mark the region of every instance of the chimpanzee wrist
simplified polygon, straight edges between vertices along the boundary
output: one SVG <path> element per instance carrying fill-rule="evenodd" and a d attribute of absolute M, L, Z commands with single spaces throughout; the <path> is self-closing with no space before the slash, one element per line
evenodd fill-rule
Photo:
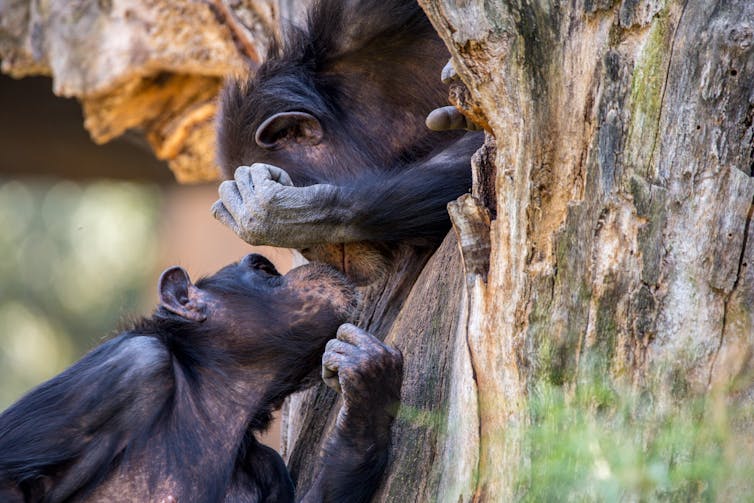
<path fill-rule="evenodd" d="M 336 430 L 340 434 L 353 439 L 359 438 L 366 439 L 370 442 L 385 443 L 389 443 L 390 431 L 395 416 L 387 413 L 379 413 L 375 414 L 373 409 L 371 414 L 363 413 L 363 409 L 353 409 L 345 406 L 340 410 L 336 424 Z"/>

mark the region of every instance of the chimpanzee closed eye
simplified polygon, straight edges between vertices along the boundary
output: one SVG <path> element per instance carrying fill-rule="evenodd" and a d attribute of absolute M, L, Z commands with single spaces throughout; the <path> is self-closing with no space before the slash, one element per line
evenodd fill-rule
<path fill-rule="evenodd" d="M 280 276 L 280 275 L 272 263 L 264 257 L 260 255 L 256 254 L 250 254 L 241 261 L 252 269 L 264 272 L 274 276 Z"/>
<path fill-rule="evenodd" d="M 322 364 L 330 385 L 344 390 L 344 416 L 326 440 L 317 484 L 304 497 L 309 501 L 366 501 L 377 486 L 386 460 L 389 431 L 399 396 L 402 368 L 401 354 L 347 322 L 357 305 L 354 289 L 337 270 L 320 264 L 307 264 L 281 276 L 267 259 L 259 255 L 251 255 L 194 284 L 182 267 L 168 268 L 159 279 L 160 305 L 152 315 L 94 349 L 66 371 L 37 387 L 0 415 L 0 502 L 122 501 L 241 502 L 294 501 L 294 489 L 284 463 L 275 451 L 258 443 L 253 434 L 267 426 L 272 411 L 290 394 L 309 384 Z M 338 346 L 326 349 L 327 342 L 337 333 Z"/>
<path fill-rule="evenodd" d="M 287 27 L 285 40 L 271 49 L 264 64 L 249 78 L 230 82 L 222 94 L 218 119 L 218 156 L 225 178 L 235 178 L 219 185 L 220 200 L 212 208 L 214 215 L 246 242 L 302 249 L 305 255 L 342 267 L 354 279 L 367 282 L 379 273 L 380 257 L 396 247 L 385 244 L 400 241 L 423 247 L 436 245 L 451 227 L 445 205 L 471 188 L 470 157 L 483 142 L 483 134 L 458 131 L 431 132 L 424 123 L 428 113 L 447 100 L 447 88 L 437 77 L 450 55 L 415 0 L 319 0 L 313 3 L 305 28 Z M 435 112 L 430 123 L 435 129 L 453 129 L 457 114 Z M 339 249 L 358 249 L 345 260 Z"/>

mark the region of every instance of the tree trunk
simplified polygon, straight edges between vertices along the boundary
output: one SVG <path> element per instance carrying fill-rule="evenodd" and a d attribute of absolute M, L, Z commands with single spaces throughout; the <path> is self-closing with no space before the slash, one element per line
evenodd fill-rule
<path fill-rule="evenodd" d="M 455 65 L 468 90 L 453 93 L 465 111 L 488 128 L 489 141 L 474 163 L 475 191 L 449 206 L 455 229 L 422 272 L 385 338 L 407 354 L 402 408 L 393 431 L 392 462 L 377 501 L 646 500 L 734 500 L 752 492 L 754 356 L 754 238 L 748 233 L 754 195 L 754 4 L 748 0 L 707 2 L 627 0 L 456 2 L 420 0 L 452 52 Z"/>

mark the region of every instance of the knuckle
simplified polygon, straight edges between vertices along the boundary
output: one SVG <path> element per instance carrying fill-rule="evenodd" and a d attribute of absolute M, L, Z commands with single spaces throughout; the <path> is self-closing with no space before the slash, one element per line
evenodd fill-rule
<path fill-rule="evenodd" d="M 356 330 L 358 330 L 356 326 L 351 324 L 341 324 L 337 331 L 336 336 L 339 339 L 350 334 L 355 333 Z"/>
<path fill-rule="evenodd" d="M 257 205 L 262 209 L 267 209 L 272 206 L 275 196 L 275 191 L 273 187 L 269 185 L 265 184 L 263 186 L 257 187 L 255 192 L 256 200 Z"/>
<path fill-rule="evenodd" d="M 359 370 L 365 374 L 369 375 L 373 375 L 379 372 L 383 365 L 381 359 L 367 356 L 361 358 L 358 365 Z"/>
<path fill-rule="evenodd" d="M 222 181 L 218 188 L 218 193 L 222 195 L 223 192 L 226 191 L 231 188 L 231 186 L 236 183 L 235 182 L 230 180 Z"/>
<path fill-rule="evenodd" d="M 253 184 L 250 180 L 249 177 L 241 177 L 240 179 L 235 181 L 236 185 L 253 194 L 255 191 Z"/>
<path fill-rule="evenodd" d="M 378 346 L 373 349 L 371 356 L 371 362 L 373 365 L 386 366 L 387 362 L 391 360 L 391 356 L 388 350 L 383 346 Z"/>
<path fill-rule="evenodd" d="M 258 207 L 265 212 L 265 213 L 269 211 L 273 205 L 272 204 L 272 199 L 266 194 L 260 194 L 260 196 L 258 200 Z"/>

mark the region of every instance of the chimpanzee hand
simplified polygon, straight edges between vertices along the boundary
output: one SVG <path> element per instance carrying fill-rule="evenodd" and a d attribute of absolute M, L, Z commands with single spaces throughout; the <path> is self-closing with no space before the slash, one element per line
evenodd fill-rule
<path fill-rule="evenodd" d="M 400 391 L 402 380 L 402 356 L 400 351 L 385 344 L 370 334 L 350 324 L 344 324 L 338 329 L 336 337 L 328 342 L 323 358 L 322 375 L 326 384 L 342 394 L 344 402 L 338 417 L 338 427 L 351 430 L 364 428 L 379 429 L 389 425 L 395 415 L 400 398 Z"/>
<path fill-rule="evenodd" d="M 288 174 L 283 169 L 267 164 L 257 163 L 250 166 L 241 166 L 236 169 L 233 181 L 224 181 L 219 188 L 220 199 L 212 207 L 213 216 L 236 233 L 242 239 L 251 245 L 268 245 L 292 248 L 302 248 L 315 243 L 349 241 L 348 226 L 344 224 L 344 209 L 338 204 L 340 187 L 326 184 L 320 184 L 303 187 L 294 187 Z"/>
<path fill-rule="evenodd" d="M 483 128 L 464 115 L 454 106 L 443 106 L 431 111 L 425 121 L 428 128 L 434 131 L 440 131 L 464 129 L 470 131 L 481 131 Z M 441 77 L 443 83 L 450 84 L 459 80 L 453 67 L 451 58 L 442 70 Z"/>
<path fill-rule="evenodd" d="M 311 488 L 302 499 L 303 503 L 340 502 L 369 502 L 387 463 L 390 443 L 390 428 L 399 404 L 402 378 L 402 357 L 399 351 L 386 345 L 373 336 L 351 324 L 344 324 L 339 327 L 336 337 L 328 342 L 322 360 L 322 375 L 326 384 L 342 394 L 344 403 L 340 410 L 335 427 L 329 432 L 322 455 L 322 467 Z"/>

